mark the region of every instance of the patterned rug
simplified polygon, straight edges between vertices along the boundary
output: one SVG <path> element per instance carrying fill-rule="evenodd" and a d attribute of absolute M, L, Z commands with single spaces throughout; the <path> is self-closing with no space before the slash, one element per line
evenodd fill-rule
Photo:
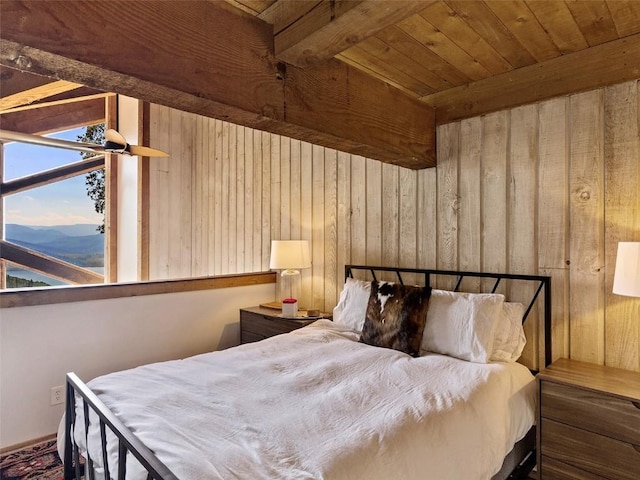
<path fill-rule="evenodd" d="M 55 439 L 0 456 L 0 470 L 1 480 L 63 480 L 63 467 L 57 452 Z"/>

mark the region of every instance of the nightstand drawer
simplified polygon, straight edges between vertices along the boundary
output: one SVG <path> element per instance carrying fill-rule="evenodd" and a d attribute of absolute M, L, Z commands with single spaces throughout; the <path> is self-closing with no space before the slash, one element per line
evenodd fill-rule
<path fill-rule="evenodd" d="M 551 382 L 541 382 L 541 417 L 546 418 L 608 436 L 622 441 L 640 446 L 640 404 L 636 405 L 634 402 L 609 395 L 580 388 L 558 384 Z"/>
<path fill-rule="evenodd" d="M 544 480 L 602 480 L 602 477 L 579 469 L 567 464 L 546 456 L 542 456 L 542 466 L 544 473 Z"/>
<path fill-rule="evenodd" d="M 257 315 L 251 317 L 250 321 L 243 322 L 242 326 L 242 330 L 246 332 L 256 334 L 262 336 L 263 338 L 293 331 L 309 323 L 308 321 L 284 319 L 272 318 L 268 318 Z"/>
<path fill-rule="evenodd" d="M 248 330 L 242 330 L 241 333 L 241 343 L 250 343 L 259 341 L 268 338 L 263 335 L 247 331 Z"/>
<path fill-rule="evenodd" d="M 292 318 L 284 318 L 280 317 L 280 312 L 272 309 L 268 309 L 256 306 L 257 307 L 249 307 L 240 309 L 240 339 L 241 343 L 247 343 L 262 340 L 277 335 L 290 332 L 308 325 L 314 322 L 317 318 L 302 317 Z"/>
<path fill-rule="evenodd" d="M 640 478 L 640 447 L 605 436 L 597 434 L 547 419 L 543 418 L 540 429 L 542 436 L 541 453 L 542 457 L 549 457 L 581 470 L 610 479 L 633 480 Z M 545 480 L 547 471 L 543 462 L 542 469 Z"/>

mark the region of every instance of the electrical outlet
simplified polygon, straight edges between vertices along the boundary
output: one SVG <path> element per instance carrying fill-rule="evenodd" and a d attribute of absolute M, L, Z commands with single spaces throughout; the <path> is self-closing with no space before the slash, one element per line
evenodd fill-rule
<path fill-rule="evenodd" d="M 55 386 L 57 387 L 52 387 L 50 391 L 50 405 L 52 406 L 64 403 L 64 386 Z"/>

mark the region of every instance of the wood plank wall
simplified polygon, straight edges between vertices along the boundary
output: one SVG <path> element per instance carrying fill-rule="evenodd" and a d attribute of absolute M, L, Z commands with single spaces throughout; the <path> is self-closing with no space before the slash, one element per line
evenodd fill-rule
<path fill-rule="evenodd" d="M 356 263 L 546 274 L 553 276 L 554 357 L 563 356 L 640 371 L 640 300 L 611 295 L 617 241 L 640 241 L 640 141 L 638 135 L 640 95 L 636 81 L 443 125 L 438 130 L 438 168 L 413 171 L 283 137 L 152 105 L 150 143 L 171 153 L 171 159 L 155 159 L 150 166 L 150 280 L 268 270 L 270 239 L 307 239 L 311 241 L 313 268 L 302 272 L 302 304 L 328 311 L 335 305 L 341 287 L 344 263 Z M 541 350 L 530 343 L 524 354 L 526 364 L 535 364 Z M 507 293 L 516 300 L 529 294 L 525 286 L 513 285 Z M 527 335 L 536 334 L 533 321 Z"/>

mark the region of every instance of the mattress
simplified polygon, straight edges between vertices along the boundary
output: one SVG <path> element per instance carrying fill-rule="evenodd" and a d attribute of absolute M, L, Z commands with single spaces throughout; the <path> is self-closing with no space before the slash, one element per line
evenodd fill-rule
<path fill-rule="evenodd" d="M 152 364 L 99 377 L 87 384 L 98 396 L 181 480 L 230 479 L 389 479 L 490 479 L 500 468 L 505 456 L 535 422 L 536 382 L 527 368 L 517 363 L 478 364 L 432 353 L 415 359 L 398 351 L 359 344 L 357 335 L 326 320 L 320 320 L 307 327 L 255 343 L 175 361 Z M 98 427 L 89 429 L 89 449 L 94 459 L 101 459 Z M 127 460 L 128 479 L 146 478 L 133 458 Z M 83 421 L 78 420 L 74 437 L 82 449 L 85 443 Z M 115 471 L 117 443 L 109 442 L 110 470 Z"/>

